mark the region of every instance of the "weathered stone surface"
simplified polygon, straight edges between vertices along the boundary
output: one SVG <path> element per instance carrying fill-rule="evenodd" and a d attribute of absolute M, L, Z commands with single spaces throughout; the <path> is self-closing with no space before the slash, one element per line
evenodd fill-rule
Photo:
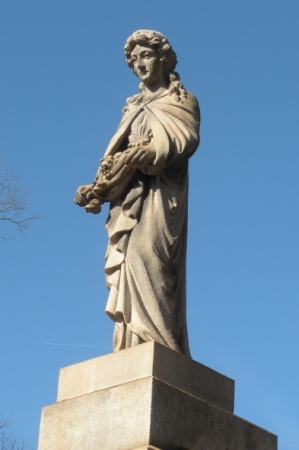
<path fill-rule="evenodd" d="M 60 372 L 57 401 L 60 401 L 132 381 L 152 376 L 197 397 L 233 413 L 234 397 L 234 381 L 187 357 L 168 348 L 154 342 L 149 342 L 128 349 L 63 368 Z"/>
<path fill-rule="evenodd" d="M 152 406 L 153 410 L 151 421 L 150 443 L 164 450 L 171 450 L 180 448 L 187 450 L 277 450 L 277 438 L 272 434 L 234 415 L 224 411 L 192 396 L 188 396 L 182 392 L 157 380 L 153 380 L 153 387 Z"/>
<path fill-rule="evenodd" d="M 174 387 L 153 377 L 149 377 L 60 402 L 43 409 L 40 433 L 39 450 L 129 450 L 152 446 L 162 450 L 172 450 L 176 449 L 195 450 L 277 450 L 277 444 L 276 437 L 270 433 L 243 420 L 238 417 Z"/>
<path fill-rule="evenodd" d="M 151 410 L 152 380 L 147 378 L 136 382 L 128 383 L 56 403 L 43 409 L 40 430 L 39 450 L 127 450 L 149 445 Z"/>

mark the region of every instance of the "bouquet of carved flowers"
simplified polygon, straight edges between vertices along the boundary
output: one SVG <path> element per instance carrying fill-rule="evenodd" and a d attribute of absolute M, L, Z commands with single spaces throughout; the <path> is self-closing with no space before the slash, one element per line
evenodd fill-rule
<path fill-rule="evenodd" d="M 129 165 L 127 160 L 131 149 L 125 151 L 116 153 L 115 155 L 101 159 L 99 168 L 93 184 L 91 185 L 81 187 L 80 197 L 77 195 L 74 201 L 80 206 L 84 206 L 86 211 L 96 214 L 101 211 L 101 204 L 115 200 L 122 194 L 130 181 L 136 169 Z"/>

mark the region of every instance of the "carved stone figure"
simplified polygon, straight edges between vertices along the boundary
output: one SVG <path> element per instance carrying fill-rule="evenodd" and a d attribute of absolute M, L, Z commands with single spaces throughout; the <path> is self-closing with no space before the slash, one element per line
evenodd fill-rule
<path fill-rule="evenodd" d="M 149 30 L 138 30 L 129 37 L 125 45 L 126 62 L 140 80 L 140 93 L 128 99 L 121 122 L 105 153 L 93 184 L 78 187 L 75 203 L 86 208 L 86 212 L 99 213 L 103 202 L 110 202 L 110 211 L 106 227 L 109 238 L 105 269 L 107 285 L 110 291 L 106 312 L 115 323 L 114 340 L 114 350 L 118 351 L 148 341 L 155 341 L 190 357 L 186 321 L 186 257 L 187 227 L 188 161 L 198 146 L 200 115 L 196 98 L 185 90 L 175 69 L 177 62 L 176 55 L 165 36 L 160 33 Z"/>

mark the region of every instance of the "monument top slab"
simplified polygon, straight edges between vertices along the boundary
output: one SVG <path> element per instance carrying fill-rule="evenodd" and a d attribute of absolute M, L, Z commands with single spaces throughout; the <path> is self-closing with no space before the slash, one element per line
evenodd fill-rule
<path fill-rule="evenodd" d="M 103 389 L 149 377 L 153 377 L 169 384 L 196 397 L 204 400 L 229 412 L 233 412 L 234 402 L 234 381 L 227 377 L 179 353 L 152 341 L 118 352 L 93 359 L 60 369 L 57 402 Z"/>

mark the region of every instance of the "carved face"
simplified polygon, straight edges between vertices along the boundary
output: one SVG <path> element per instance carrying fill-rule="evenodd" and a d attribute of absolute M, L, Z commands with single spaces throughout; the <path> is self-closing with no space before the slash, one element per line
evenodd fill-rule
<path fill-rule="evenodd" d="M 131 59 L 133 62 L 133 70 L 140 80 L 146 85 L 152 85 L 158 80 L 162 78 L 164 74 L 164 67 L 162 62 L 156 52 L 150 46 L 142 45 L 137 44 L 134 48 L 131 54 Z"/>

